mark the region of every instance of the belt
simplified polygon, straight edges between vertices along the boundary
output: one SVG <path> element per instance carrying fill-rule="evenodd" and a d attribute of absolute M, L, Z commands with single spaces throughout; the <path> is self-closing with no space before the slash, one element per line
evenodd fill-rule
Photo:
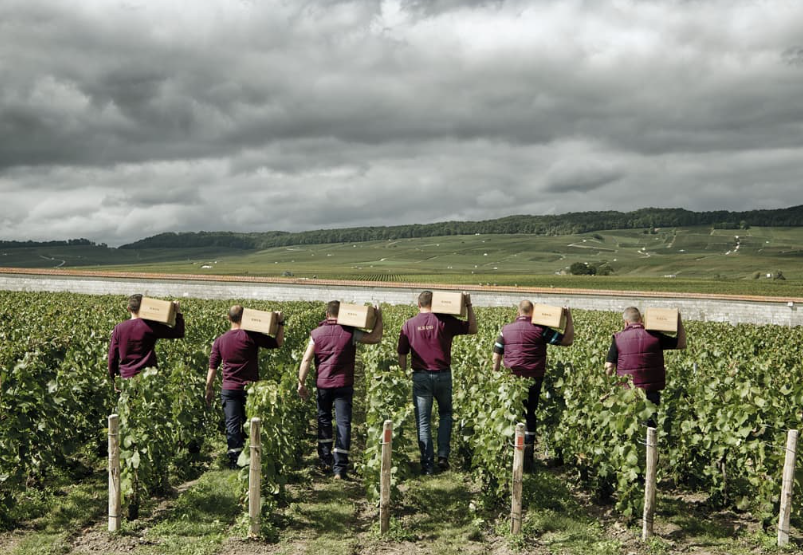
<path fill-rule="evenodd" d="M 412 369 L 413 373 L 421 373 L 425 372 L 430 373 L 436 373 L 451 372 L 451 368 L 448 368 L 444 369 L 438 369 L 434 370 L 424 369 Z"/>

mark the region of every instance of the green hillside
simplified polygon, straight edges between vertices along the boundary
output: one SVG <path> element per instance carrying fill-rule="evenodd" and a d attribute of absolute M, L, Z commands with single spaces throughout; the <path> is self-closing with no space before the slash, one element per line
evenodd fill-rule
<path fill-rule="evenodd" d="M 277 231 L 249 233 L 235 232 L 200 232 L 164 233 L 124 245 L 121 249 L 221 247 L 251 250 L 262 250 L 273 247 L 418 238 L 432 238 L 459 235 L 517 234 L 551 236 L 569 235 L 607 230 L 627 230 L 662 227 L 686 227 L 707 226 L 713 229 L 746 229 L 750 227 L 803 227 L 803 205 L 780 209 L 737 212 L 721 211 L 695 212 L 678 208 L 645 208 L 629 212 L 607 211 L 566 213 L 557 215 L 516 215 L 485 221 L 450 221 L 427 224 L 416 224 L 312 230 L 293 233 Z"/>
<path fill-rule="evenodd" d="M 2 266 L 82 268 L 169 273 L 276 276 L 288 275 L 304 278 L 537 286 L 754 294 L 784 296 L 803 296 L 803 228 L 755 227 L 745 230 L 712 230 L 709 226 L 644 230 L 618 230 L 558 236 L 514 235 L 474 235 L 278 247 L 257 251 L 216 248 L 158 249 L 111 249 L 87 246 L 72 246 L 7 249 L 1 253 Z M 583 276 L 561 275 L 575 262 L 599 266 L 605 264 L 614 269 L 611 276 Z M 785 280 L 767 279 L 767 273 L 775 277 L 780 270 Z"/>

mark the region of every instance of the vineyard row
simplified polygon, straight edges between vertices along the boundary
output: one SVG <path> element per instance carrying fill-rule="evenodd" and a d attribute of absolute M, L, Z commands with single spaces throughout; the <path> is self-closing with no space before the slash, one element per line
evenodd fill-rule
<path fill-rule="evenodd" d="M 13 522 L 15 502 L 28 487 L 44 487 L 55 472 L 70 472 L 74 458 L 97 461 L 103 455 L 108 414 L 120 414 L 124 496 L 127 507 L 136 507 L 137 495 L 165 490 L 170 479 L 192 463 L 202 443 L 220 437 L 221 408 L 204 403 L 204 378 L 213 339 L 227 329 L 224 313 L 230 301 L 182 300 L 187 320 L 186 338 L 158 345 L 160 366 L 126 382 L 118 398 L 106 378 L 106 354 L 111 328 L 126 317 L 123 298 L 80 295 L 0 292 L 0 508 L 0 522 Z M 688 323 L 688 350 L 667 353 L 667 385 L 657 419 L 661 457 L 657 478 L 708 494 L 711 504 L 747 509 L 769 522 L 778 511 L 785 430 L 801 427 L 803 404 L 802 331 L 798 328 L 700 323 Z M 551 350 L 539 414 L 538 445 L 550 458 L 562 460 L 591 491 L 613 496 L 622 515 L 638 516 L 641 512 L 645 455 L 643 423 L 653 409 L 638 390 L 623 388 L 602 369 L 612 333 L 621 327 L 616 314 L 575 311 L 576 338 L 573 347 Z M 507 498 L 511 486 L 512 438 L 526 392 L 524 381 L 491 370 L 491 347 L 499 329 L 516 315 L 512 309 L 478 309 L 479 336 L 455 339 L 453 362 L 455 432 L 452 440 L 456 463 L 470 470 L 483 487 L 487 504 Z M 260 354 L 261 381 L 250 386 L 247 413 L 262 421 L 262 475 L 268 512 L 311 444 L 309 430 L 315 407 L 296 396 L 296 374 L 309 334 L 323 315 L 323 303 L 285 302 L 247 302 L 256 309 L 281 310 L 289 317 L 284 347 Z M 370 497 L 377 497 L 381 454 L 379 439 L 385 419 L 394 422 L 394 484 L 411 477 L 409 454 L 416 451 L 410 377 L 397 368 L 396 332 L 416 308 L 403 306 L 384 309 L 386 334 L 381 344 L 359 348 L 362 371 L 358 391 L 366 418 L 357 430 L 366 447 L 354 463 Z"/>

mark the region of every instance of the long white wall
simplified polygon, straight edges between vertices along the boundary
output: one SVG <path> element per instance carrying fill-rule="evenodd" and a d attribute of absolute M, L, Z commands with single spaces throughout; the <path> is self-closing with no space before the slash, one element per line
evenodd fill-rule
<path fill-rule="evenodd" d="M 52 276 L 40 277 L 0 274 L 0 290 L 23 291 L 67 292 L 89 294 L 117 294 L 126 296 L 137 292 L 149 296 L 173 298 L 244 299 L 287 301 L 299 300 L 324 302 L 332 299 L 361 303 L 368 301 L 391 304 L 414 304 L 420 288 L 404 287 L 357 287 L 311 284 L 249 283 L 181 280 L 119 279 Z M 619 312 L 631 305 L 643 308 L 648 306 L 677 307 L 685 319 L 690 320 L 794 326 L 803 325 L 803 312 L 797 304 L 777 301 L 740 301 L 692 298 L 680 296 L 654 297 L 650 298 L 624 295 L 548 293 L 531 294 L 511 290 L 507 291 L 471 291 L 472 301 L 478 306 L 515 306 L 522 298 L 553 305 L 564 305 L 580 309 Z"/>

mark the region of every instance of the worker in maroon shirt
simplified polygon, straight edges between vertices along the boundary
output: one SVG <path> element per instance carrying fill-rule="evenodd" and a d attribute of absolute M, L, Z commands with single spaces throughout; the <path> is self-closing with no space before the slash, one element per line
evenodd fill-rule
<path fill-rule="evenodd" d="M 666 378 L 663 350 L 686 349 L 686 333 L 679 313 L 678 318 L 677 335 L 673 337 L 656 331 L 645 330 L 640 311 L 635 307 L 627 307 L 623 313 L 624 327 L 623 331 L 614 334 L 604 367 L 606 372 L 611 376 L 614 372 L 619 376 L 631 375 L 634 386 L 645 391 L 646 398 L 656 405 L 660 404 L 660 392 L 665 388 Z M 656 427 L 655 414 L 646 422 L 649 427 Z"/>
<path fill-rule="evenodd" d="M 397 349 L 401 370 L 406 371 L 408 354 L 412 353 L 411 365 L 413 373 L 413 396 L 422 474 L 429 475 L 434 474 L 434 451 L 431 428 L 433 400 L 437 400 L 439 417 L 438 440 L 438 467 L 442 470 L 449 470 L 450 441 L 452 426 L 452 392 L 451 353 L 452 341 L 455 336 L 478 333 L 477 323 L 469 295 L 464 293 L 468 319 L 464 321 L 449 315 L 431 313 L 432 291 L 423 291 L 418 298 L 419 314 L 405 322 L 400 333 Z"/>
<path fill-rule="evenodd" d="M 240 328 L 243 312 L 243 306 L 235 305 L 228 310 L 228 317 L 231 326 L 229 330 L 214 341 L 210 357 L 206 385 L 206 402 L 211 405 L 214 395 L 214 384 L 217 369 L 222 366 L 222 384 L 221 399 L 225 417 L 229 466 L 235 470 L 237 461 L 243 448 L 245 435 L 243 431 L 243 425 L 246 419 L 245 409 L 247 393 L 245 389 L 248 385 L 259 380 L 258 348 L 274 349 L 282 346 L 284 339 L 284 320 L 279 312 L 278 331 L 275 338 L 262 333 L 244 330 Z"/>
<path fill-rule="evenodd" d="M 333 470 L 334 478 L 338 480 L 346 479 L 349 459 L 354 373 L 357 343 L 375 344 L 380 342 L 383 334 L 383 322 L 380 307 L 375 307 L 377 318 L 373 329 L 367 333 L 355 328 L 336 324 L 340 306 L 340 301 L 332 301 L 327 304 L 325 321 L 310 333 L 311 339 L 300 366 L 298 380 L 298 393 L 304 401 L 310 396 L 305 384 L 313 358 L 316 369 L 318 440 L 318 452 L 321 468 L 325 471 Z M 333 437 L 332 414 L 333 406 L 336 414 L 337 436 Z"/>
<path fill-rule="evenodd" d="M 533 303 L 526 299 L 519 303 L 516 321 L 504 326 L 494 345 L 493 352 L 493 370 L 499 372 L 500 364 L 504 360 L 504 365 L 514 375 L 530 381 L 527 400 L 525 402 L 525 419 L 526 423 L 525 442 L 525 470 L 531 470 L 533 466 L 536 423 L 536 414 L 547 362 L 547 345 L 571 346 L 574 339 L 574 328 L 571 313 L 567 308 L 566 328 L 562 334 L 557 330 L 532 323 Z"/>
<path fill-rule="evenodd" d="M 130 319 L 119 323 L 113 330 L 109 347 L 108 358 L 108 369 L 109 377 L 113 380 L 118 375 L 125 379 L 134 377 L 144 369 L 150 367 L 157 367 L 157 360 L 155 350 L 155 346 L 158 339 L 174 339 L 183 338 L 185 334 L 185 323 L 178 302 L 175 302 L 176 312 L 175 328 L 162 323 L 141 319 L 139 313 L 142 297 L 141 293 L 129 296 L 127 308 L 130 314 Z"/>

